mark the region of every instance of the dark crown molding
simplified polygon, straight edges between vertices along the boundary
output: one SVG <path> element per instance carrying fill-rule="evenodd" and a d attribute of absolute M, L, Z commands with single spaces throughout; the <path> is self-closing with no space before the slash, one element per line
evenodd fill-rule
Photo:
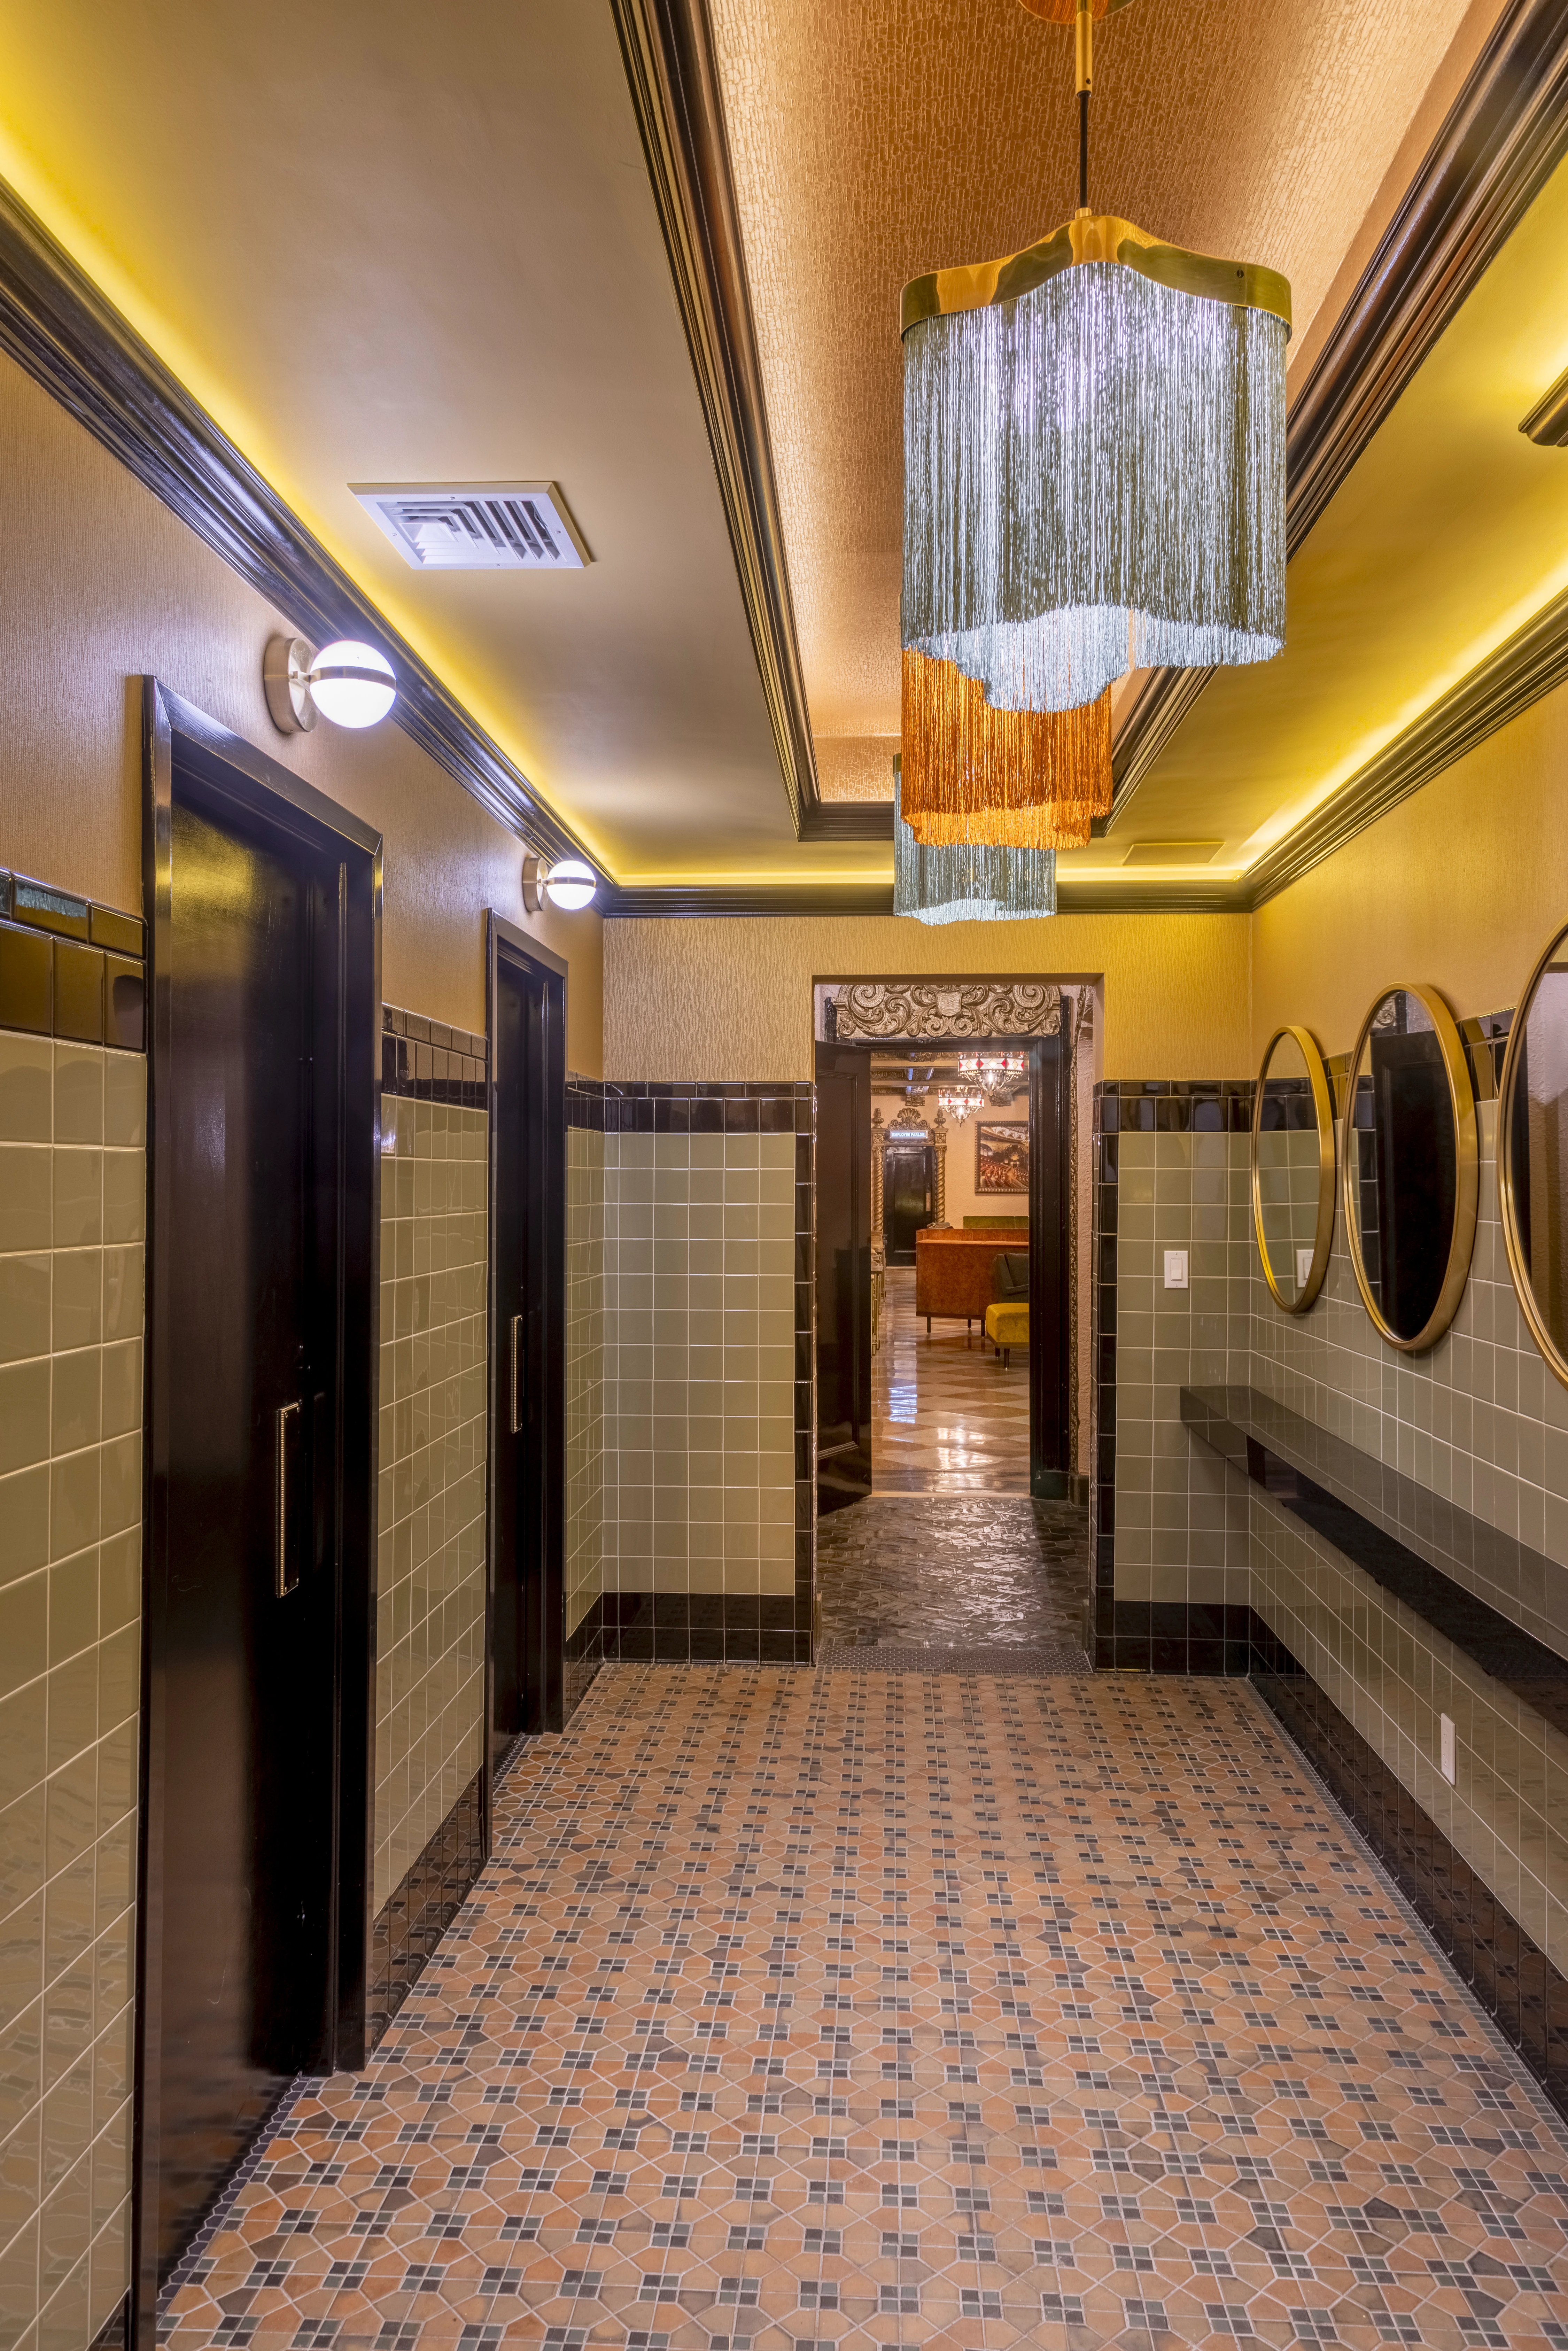
<path fill-rule="evenodd" d="M 1291 402 L 1287 426 L 1287 554 L 1296 552 L 1427 355 L 1568 149 L 1568 0 L 1509 0 L 1353 294 Z M 1119 732 L 1114 752 L 1115 794 L 1108 831 L 1122 814 L 1214 672 L 1157 672 L 1145 687 Z"/>
<path fill-rule="evenodd" d="M 1248 904 L 1255 908 L 1289 886 L 1568 678 L 1568 595 L 1567 590 L 1553 600 L 1407 727 L 1251 868 L 1246 879 Z"/>
<path fill-rule="evenodd" d="M 774 915 L 804 916 L 828 914 L 841 916 L 892 915 L 894 893 L 891 882 L 885 884 L 834 884 L 618 886 L 604 894 L 601 903 L 605 919 L 656 919 Z"/>
<path fill-rule="evenodd" d="M 612 0 L 627 75 L 703 407 L 763 691 L 797 833 L 801 841 L 890 841 L 891 809 L 875 803 L 824 802 L 820 797 L 758 360 L 710 26 L 704 0 Z"/>
<path fill-rule="evenodd" d="M 0 350 L 4 350 L 160 500 L 312 643 L 349 635 L 377 643 L 393 661 L 400 686 L 393 723 L 502 823 L 548 858 L 576 854 L 600 864 L 536 793 L 525 776 L 472 721 L 413 651 L 409 647 L 9 187 L 0 182 Z"/>

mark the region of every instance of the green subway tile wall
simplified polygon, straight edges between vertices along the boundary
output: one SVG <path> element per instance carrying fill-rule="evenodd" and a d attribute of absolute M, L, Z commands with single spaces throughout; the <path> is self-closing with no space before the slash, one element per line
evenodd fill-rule
<path fill-rule="evenodd" d="M 379 1914 L 481 1769 L 483 1737 L 486 1440 L 487 1119 L 480 1109 L 382 1095 L 380 1416 L 373 1908 Z"/>
<path fill-rule="evenodd" d="M 567 1134 L 567 1247 L 564 1559 L 565 1632 L 570 1639 L 592 1610 L 602 1591 L 605 1433 L 605 1207 L 606 1138 L 602 1131 L 570 1125 Z"/>
<path fill-rule="evenodd" d="M 1538 1590 L 1504 1590 L 1476 1570 L 1471 1581 L 1479 1595 L 1549 1646 L 1568 1656 L 1568 1392 L 1548 1370 L 1524 1322 L 1511 1282 L 1498 1208 L 1495 1159 L 1496 1101 L 1479 1103 L 1479 1187 L 1476 1239 L 1467 1286 L 1449 1331 L 1425 1355 L 1403 1356 L 1380 1339 L 1360 1299 L 1346 1243 L 1340 1195 L 1330 1268 L 1319 1299 L 1304 1317 L 1287 1316 L 1274 1305 L 1254 1259 L 1251 1307 L 1251 1385 L 1543 1554 L 1550 1567 Z"/>
<path fill-rule="evenodd" d="M 605 1134 L 605 1447 L 603 1554 L 605 1592 L 792 1596 L 795 1591 L 794 1409 L 795 1138 L 792 1134 Z"/>
<path fill-rule="evenodd" d="M 0 2341 L 21 2351 L 90 2342 L 127 2289 L 141 1592 L 145 1066 L 141 1054 L 0 1029 Z"/>
<path fill-rule="evenodd" d="M 1229 1482 L 1224 1464 L 1192 1441 L 1179 1416 L 1181 1386 L 1246 1379 L 1252 1259 L 1248 1191 L 1248 1137 L 1231 1131 L 1122 1132 L 1116 1230 L 1115 1598 L 1118 1603 L 1245 1604 L 1249 1593 L 1249 1521 L 1245 1495 Z M 1167 1249 L 1187 1252 L 1189 1288 L 1166 1288 L 1163 1261 Z"/>

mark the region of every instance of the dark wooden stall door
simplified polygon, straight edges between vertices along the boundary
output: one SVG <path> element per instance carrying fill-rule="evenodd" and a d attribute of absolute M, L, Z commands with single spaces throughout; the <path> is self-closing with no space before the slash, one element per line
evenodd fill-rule
<path fill-rule="evenodd" d="M 489 917 L 492 1099 L 490 1234 L 492 1267 L 490 1769 L 497 1769 L 519 1734 L 559 1730 L 564 1721 L 564 1518 L 566 1157 L 566 967 L 494 914 Z"/>
<path fill-rule="evenodd" d="M 338 1936 L 341 1884 L 363 1898 L 363 1757 L 349 1854 L 341 1850 L 345 1338 L 350 1231 L 343 1197 L 346 1155 L 352 1141 L 361 1162 L 358 1238 L 368 1234 L 373 1155 L 373 843 L 354 861 L 361 920 L 350 909 L 350 867 L 320 828 L 175 731 L 163 735 L 153 932 L 152 1263 L 149 1295 L 149 1612 L 139 2113 L 137 2332 L 147 2341 L 155 2284 L 167 2272 L 288 2082 L 299 2073 L 357 2061 L 352 2014 L 362 2014 L 362 1918 Z M 346 1115 L 345 1049 L 352 992 L 363 1059 L 361 1116 Z M 366 1322 L 354 1391 L 361 1419 L 369 1418 L 370 1354 Z M 350 1948 L 350 2030 L 346 2040 L 340 2007 L 340 1940 Z M 364 1675 L 363 1520 L 360 1520 L 359 1635 L 350 1647 Z"/>

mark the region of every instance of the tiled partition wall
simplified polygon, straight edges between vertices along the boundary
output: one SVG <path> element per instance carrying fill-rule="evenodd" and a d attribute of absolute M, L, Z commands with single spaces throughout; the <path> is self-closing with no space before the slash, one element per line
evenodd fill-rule
<path fill-rule="evenodd" d="M 395 2009 L 483 1863 L 481 1796 L 486 1531 L 487 1127 L 485 1040 L 389 1006 L 384 1012 L 382 1142 L 380 1386 L 371 2038 Z"/>
<path fill-rule="evenodd" d="M 1180 1672 L 1247 1672 L 1249 1589 L 1249 1504 L 1222 1463 L 1194 1444 L 1179 1416 L 1182 1385 L 1247 1380 L 1252 1279 L 1248 1173 L 1252 1088 L 1249 1082 L 1111 1081 L 1095 1087 L 1093 1117 L 1096 1386 L 1092 1511 L 1093 1653 L 1100 1666 Z M 1188 1289 L 1165 1286 L 1166 1250 L 1187 1253 Z"/>
<path fill-rule="evenodd" d="M 0 2340 L 23 2351 L 80 2351 L 116 2314 L 127 2288 L 141 1592 L 143 1239 L 146 1190 L 142 931 L 140 920 L 0 873 Z"/>
<path fill-rule="evenodd" d="M 602 1126 L 572 1123 L 579 1081 L 570 1080 L 567 1141 L 566 1489 L 564 1502 L 564 1576 L 568 1709 L 574 1708 L 591 1680 L 602 1653 L 600 1606 L 602 1593 L 605 1440 L 605 1358 L 606 1137 Z"/>
<path fill-rule="evenodd" d="M 1324 1746 L 1324 1762 L 1365 1782 L 1385 1822 L 1381 1840 L 1404 1845 L 1416 1876 L 1440 1876 L 1425 1898 L 1442 1933 L 1480 1970 L 1502 1969 L 1492 2002 L 1543 2072 L 1549 2053 L 1560 2096 L 1568 2090 L 1568 1735 L 1249 1480 L 1255 1614 L 1263 1631 L 1264 1686 L 1300 1734 Z M 1505 1580 L 1483 1550 L 1451 1562 L 1453 1579 L 1554 1653 L 1568 1659 L 1568 1393 L 1545 1367 L 1517 1307 L 1498 1215 L 1491 1056 L 1471 1050 L 1479 1086 L 1480 1198 L 1472 1270 L 1453 1325 L 1427 1355 L 1405 1357 L 1381 1342 L 1359 1298 L 1338 1209 L 1331 1265 L 1320 1299 L 1303 1317 L 1282 1314 L 1255 1270 L 1251 1301 L 1251 1385 L 1524 1544 L 1538 1557 L 1525 1586 Z M 1456 1723 L 1455 1783 L 1440 1772 L 1440 1717 Z"/>
<path fill-rule="evenodd" d="M 577 1080 L 569 1092 L 569 1122 L 603 1135 L 604 1259 L 601 1595 L 579 1621 L 573 1644 L 578 1658 L 717 1658 L 809 1663 L 814 1534 L 810 1317 L 812 1089 L 807 1084 L 606 1085 Z"/>

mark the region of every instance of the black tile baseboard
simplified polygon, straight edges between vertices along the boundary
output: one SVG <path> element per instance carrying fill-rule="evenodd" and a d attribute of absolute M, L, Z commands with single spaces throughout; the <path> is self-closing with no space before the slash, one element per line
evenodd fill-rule
<path fill-rule="evenodd" d="M 809 1608 L 803 1620 L 799 1599 L 789 1595 L 618 1592 L 600 1595 L 568 1642 L 569 1657 L 575 1649 L 585 1662 L 653 1663 L 719 1662 L 809 1665 L 812 1659 Z"/>
<path fill-rule="evenodd" d="M 1505 2037 L 1517 2050 L 1559 2110 L 1568 2117 L 1568 1980 L 1500 1903 L 1408 1791 L 1323 1690 L 1254 1614 L 1252 1678 L 1264 1699 L 1380 1859 Z"/>
<path fill-rule="evenodd" d="M 1155 1673 L 1244 1677 L 1251 1671 L 1253 1610 L 1245 1604 L 1197 1604 L 1180 1602 L 1115 1602 L 1097 1600 L 1093 1660 L 1097 1670 L 1115 1669 Z"/>
<path fill-rule="evenodd" d="M 442 1935 L 480 1873 L 486 1857 L 482 1773 L 476 1773 L 377 1917 L 372 1928 L 370 1980 L 367 1995 L 366 2049 L 369 2055 L 416 1981 Z"/>

